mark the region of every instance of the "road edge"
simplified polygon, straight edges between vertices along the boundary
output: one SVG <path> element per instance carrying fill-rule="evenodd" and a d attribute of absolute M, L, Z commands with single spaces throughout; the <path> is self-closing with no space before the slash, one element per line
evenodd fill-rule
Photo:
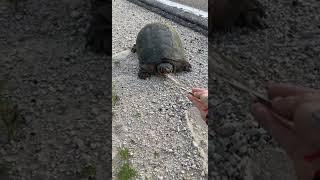
<path fill-rule="evenodd" d="M 179 24 L 187 27 L 206 36 L 208 36 L 208 19 L 188 12 L 182 10 L 178 8 L 174 7 L 158 2 L 154 0 L 126 0 L 128 1 L 142 7 L 158 14 Z"/>

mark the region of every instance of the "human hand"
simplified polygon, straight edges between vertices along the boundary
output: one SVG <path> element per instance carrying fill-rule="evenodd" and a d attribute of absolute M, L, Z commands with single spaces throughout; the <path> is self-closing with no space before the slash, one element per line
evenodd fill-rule
<path fill-rule="evenodd" d="M 209 118 L 207 117 L 208 111 L 208 90 L 203 88 L 193 88 L 192 91 L 193 95 L 190 95 L 190 94 L 187 96 L 190 101 L 197 107 L 200 112 L 201 116 L 206 122 L 208 125 L 207 119 Z"/>
<path fill-rule="evenodd" d="M 315 174 L 319 173 L 320 167 L 320 91 L 312 89 L 282 84 L 273 84 L 268 87 L 269 98 L 272 100 L 272 110 L 259 102 L 255 102 L 252 107 L 252 112 L 254 117 L 280 144 L 291 158 L 293 160 L 298 179 L 305 180 L 312 179 Z M 312 158 L 308 158 L 311 156 L 316 155 Z"/>

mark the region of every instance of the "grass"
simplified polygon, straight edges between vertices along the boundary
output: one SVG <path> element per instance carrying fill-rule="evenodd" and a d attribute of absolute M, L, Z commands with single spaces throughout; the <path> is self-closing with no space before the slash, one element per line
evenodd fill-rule
<path fill-rule="evenodd" d="M 0 6 L 2 2 L 3 3 L 8 3 L 9 7 L 10 5 L 11 7 L 14 11 L 16 11 L 18 6 L 18 1 L 20 0 L 0 0 Z"/>
<path fill-rule="evenodd" d="M 121 180 L 129 180 L 134 179 L 137 175 L 137 171 L 131 167 L 129 163 L 127 162 L 125 163 L 124 163 L 120 169 L 119 173 L 118 174 L 118 179 Z"/>
<path fill-rule="evenodd" d="M 9 173 L 8 172 L 10 171 L 10 167 L 9 169 L 8 165 L 2 164 L 0 164 L 0 177 L 8 177 L 9 175 Z"/>
<path fill-rule="evenodd" d="M 139 118 L 141 117 L 141 113 L 137 112 L 134 114 L 134 117 Z"/>
<path fill-rule="evenodd" d="M 154 158 L 159 158 L 160 156 L 161 155 L 157 152 L 154 152 Z"/>
<path fill-rule="evenodd" d="M 3 92 L 4 88 L 4 83 L 2 82 L 0 82 L 0 119 L 3 124 L 4 124 L 7 131 L 8 141 L 10 141 L 14 139 L 16 132 L 17 127 L 18 111 L 17 105 L 12 105 L 12 103 L 8 101 L 10 100 L 5 99 L 2 92 Z"/>
<path fill-rule="evenodd" d="M 81 170 L 80 175 L 81 177 L 86 178 L 90 178 L 90 177 L 92 178 L 96 176 L 96 170 L 95 166 L 89 165 L 86 166 Z"/>
<path fill-rule="evenodd" d="M 116 90 L 113 83 L 112 86 L 112 107 L 114 107 L 117 103 L 119 101 L 119 97 L 118 96 L 116 93 Z"/>
<path fill-rule="evenodd" d="M 18 113 L 17 106 L 11 106 L 6 102 L 1 101 L 0 104 L 0 118 L 1 120 L 4 124 L 7 130 L 8 140 L 9 141 L 13 140 L 15 136 L 17 127 L 17 121 Z"/>
<path fill-rule="evenodd" d="M 124 160 L 127 161 L 129 160 L 130 152 L 129 154 L 129 149 L 127 148 L 122 148 L 124 149 L 120 149 L 119 152 L 120 157 Z"/>
<path fill-rule="evenodd" d="M 120 61 L 114 61 L 113 63 L 117 66 L 121 65 L 120 64 Z"/>
<path fill-rule="evenodd" d="M 138 172 L 131 166 L 129 162 L 130 154 L 129 149 L 127 148 L 122 148 L 124 149 L 120 149 L 118 153 L 123 162 L 122 166 L 121 166 L 117 175 L 118 179 L 121 180 L 131 180 L 135 178 L 138 174 Z"/>

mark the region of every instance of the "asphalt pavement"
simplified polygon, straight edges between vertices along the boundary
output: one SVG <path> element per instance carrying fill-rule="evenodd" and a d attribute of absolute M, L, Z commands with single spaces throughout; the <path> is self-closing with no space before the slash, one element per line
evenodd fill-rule
<path fill-rule="evenodd" d="M 185 5 L 195 8 L 205 11 L 208 11 L 208 0 L 171 0 L 171 1 L 179 3 Z"/>

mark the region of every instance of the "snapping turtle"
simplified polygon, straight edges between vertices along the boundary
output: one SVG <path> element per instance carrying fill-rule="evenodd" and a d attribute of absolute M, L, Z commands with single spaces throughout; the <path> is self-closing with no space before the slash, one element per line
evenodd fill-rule
<path fill-rule="evenodd" d="M 210 31 L 211 32 L 218 29 L 227 29 L 233 26 L 247 26 L 253 29 L 262 28 L 268 27 L 262 19 L 262 18 L 267 16 L 262 5 L 258 0 L 214 0 L 209 2 L 209 6 L 212 10 L 209 11 L 210 15 L 209 23 Z"/>
<path fill-rule="evenodd" d="M 92 18 L 90 22 L 90 25 L 85 35 L 86 37 L 86 48 L 88 48 L 97 53 L 103 53 L 108 55 L 112 55 L 111 49 L 112 51 L 112 42 L 111 44 L 112 39 L 111 35 L 110 35 L 112 31 L 112 15 L 111 11 L 112 7 L 112 3 L 108 1 L 102 0 L 91 0 L 91 10 Z"/>
<path fill-rule="evenodd" d="M 140 30 L 137 37 L 136 42 L 132 49 L 132 52 L 136 52 L 138 56 L 139 62 L 139 68 L 138 77 L 141 79 L 145 79 L 153 75 L 163 75 L 171 73 L 175 73 L 184 71 L 188 72 L 191 71 L 191 67 L 190 63 L 186 61 L 185 52 L 183 47 L 182 42 L 176 30 L 172 27 L 168 25 L 160 23 L 150 23 Z"/>

